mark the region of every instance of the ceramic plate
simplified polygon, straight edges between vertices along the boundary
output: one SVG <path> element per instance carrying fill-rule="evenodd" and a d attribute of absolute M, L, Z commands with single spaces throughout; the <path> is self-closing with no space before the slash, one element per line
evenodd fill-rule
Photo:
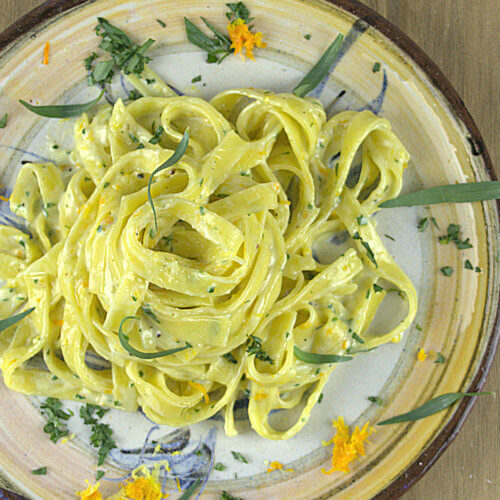
<path fill-rule="evenodd" d="M 114 430 L 118 448 L 110 452 L 100 490 L 107 495 L 118 491 L 117 481 L 140 464 L 151 467 L 160 460 L 169 460 L 167 490 L 178 496 L 175 477 L 184 489 L 197 477 L 206 478 L 214 461 L 224 463 L 226 470 L 210 472 L 203 498 L 217 498 L 222 489 L 245 499 L 294 499 L 395 497 L 403 492 L 428 469 L 455 435 L 472 404 L 471 400 L 416 423 L 379 427 L 371 437 L 363 459 L 352 464 L 349 474 L 324 475 L 320 469 L 328 465 L 332 449 L 321 444 L 333 436 L 331 421 L 341 415 L 350 424 L 361 425 L 408 411 L 435 396 L 446 392 L 475 391 L 482 385 L 499 336 L 496 326 L 498 291 L 498 206 L 494 202 L 383 210 L 376 217 L 379 233 L 388 235 L 386 246 L 413 281 L 419 294 L 418 317 L 401 342 L 385 345 L 336 368 L 325 391 L 322 403 L 317 405 L 307 426 L 293 439 L 275 443 L 256 436 L 245 420 L 245 400 L 238 402 L 238 437 L 226 438 L 220 417 L 183 429 L 156 426 L 143 415 L 112 411 L 103 418 Z M 106 18 L 139 40 L 155 38 L 152 68 L 182 93 L 209 98 L 221 90 L 243 86 L 260 87 L 278 92 L 292 89 L 339 32 L 347 35 L 332 75 L 312 93 L 327 106 L 334 102 L 330 114 L 347 109 L 369 109 L 390 120 L 393 128 L 413 158 L 405 174 L 405 191 L 438 185 L 492 179 L 492 168 L 479 133 L 454 90 L 430 60 L 396 28 L 355 1 L 250 0 L 246 2 L 269 46 L 258 51 L 255 63 L 229 57 L 220 65 L 206 65 L 203 54 L 186 40 L 182 17 L 198 22 L 201 15 L 225 30 L 224 0 L 92 0 L 63 0 L 48 2 L 18 22 L 0 37 L 1 112 L 9 114 L 8 126 L 0 132 L 2 194 L 9 195 L 23 160 L 52 160 L 61 166 L 68 161 L 65 149 L 71 147 L 71 122 L 41 119 L 23 109 L 17 100 L 30 98 L 41 103 L 83 102 L 96 93 L 86 85 L 83 59 L 96 49 L 97 40 L 93 33 L 97 15 Z M 66 404 L 77 415 L 68 421 L 75 438 L 55 445 L 44 434 L 38 399 L 10 392 L 2 385 L 0 389 L 0 466 L 4 486 L 30 498 L 68 499 L 96 474 L 96 453 L 89 445 L 89 430 L 79 423 L 77 403 Z M 438 245 L 437 240 L 450 223 L 458 223 L 474 247 L 458 252 L 454 245 Z M 446 363 L 417 362 L 416 354 L 421 347 L 443 354 Z M 431 224 L 423 233 L 417 229 L 418 217 L 435 218 L 439 229 Z M 126 95 L 127 87 L 118 80 L 111 89 L 112 98 Z M 15 223 L 5 202 L 0 207 L 1 222 Z M 51 43 L 50 65 L 41 65 L 44 42 Z M 266 473 L 268 462 L 281 461 L 285 469 Z M 230 451 L 243 452 L 249 464 L 235 461 Z M 31 470 L 47 465 L 47 476 L 34 476 Z M 464 268 L 465 258 L 481 269 L 478 273 Z M 456 270 L 449 278 L 438 271 L 445 265 Z M 366 398 L 375 395 L 383 399 L 381 408 Z M 49 144 L 61 144 L 56 156 Z M 380 62 L 380 71 L 373 72 L 374 62 Z M 283 425 L 283 418 L 278 414 L 276 424 Z M 190 83 L 199 74 L 202 82 Z"/>

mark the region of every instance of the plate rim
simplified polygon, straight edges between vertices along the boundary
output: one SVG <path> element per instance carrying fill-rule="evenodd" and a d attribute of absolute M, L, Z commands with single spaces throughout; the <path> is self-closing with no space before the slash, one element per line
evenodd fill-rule
<path fill-rule="evenodd" d="M 464 126 L 468 134 L 472 155 L 481 158 L 482 166 L 491 180 L 498 180 L 485 144 L 478 128 L 459 94 L 434 61 L 407 35 L 399 28 L 377 12 L 356 0 L 320 0 L 349 13 L 376 30 L 393 43 L 408 56 L 421 69 L 432 84 L 442 95 L 451 112 Z M 449 421 L 436 437 L 408 467 L 384 489 L 375 496 L 374 500 L 399 498 L 421 479 L 453 441 L 467 418 L 475 403 L 476 398 L 464 398 L 453 413 Z M 16 42 L 20 37 L 59 14 L 84 4 L 90 4 L 99 0 L 48 0 L 39 6 L 29 11 L 0 33 L 0 58 L 8 47 Z M 500 340 L 500 306 L 496 313 L 492 331 L 474 377 L 467 388 L 466 392 L 475 392 L 480 391 L 491 368 Z M 17 500 L 25 498 L 0 487 L 0 499 Z M 497 218 L 500 224 L 500 200 L 495 200 Z"/>

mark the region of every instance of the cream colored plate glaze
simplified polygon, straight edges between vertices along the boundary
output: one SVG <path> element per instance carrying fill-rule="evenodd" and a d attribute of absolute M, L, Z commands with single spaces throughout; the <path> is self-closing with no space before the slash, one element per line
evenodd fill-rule
<path fill-rule="evenodd" d="M 263 0 L 247 1 L 258 28 L 264 33 L 269 48 L 257 51 L 257 61 L 244 63 L 231 56 L 221 66 L 205 64 L 203 55 L 185 41 L 183 15 L 194 21 L 202 15 L 223 29 L 225 1 L 157 0 L 141 1 L 99 0 L 59 15 L 6 49 L 0 61 L 1 96 L 0 109 L 9 113 L 9 126 L 0 132 L 3 161 L 0 170 L 2 183 L 11 189 L 21 160 L 34 157 L 5 147 L 14 146 L 51 158 L 46 141 L 69 142 L 70 123 L 39 119 L 16 104 L 19 98 L 39 99 L 41 103 L 82 102 L 97 92 L 85 86 L 82 60 L 97 46 L 93 32 L 96 16 L 103 16 L 127 30 L 137 41 L 150 37 L 157 40 L 152 67 L 182 92 L 207 98 L 224 89 L 241 86 L 263 87 L 278 91 L 289 91 L 339 32 L 350 33 L 353 42 L 320 95 L 324 104 L 329 104 L 342 88 L 348 91 L 335 105 L 335 110 L 357 109 L 369 104 L 376 110 L 386 74 L 387 86 L 380 114 L 388 119 L 413 158 L 405 175 L 405 189 L 487 179 L 482 162 L 470 154 L 464 126 L 451 113 L 447 104 L 412 60 L 374 29 L 353 31 L 354 16 L 323 2 L 287 0 L 272 2 Z M 385 240 L 389 249 L 415 283 L 420 299 L 417 320 L 424 330 L 412 327 L 400 344 L 390 344 L 338 367 L 332 376 L 321 405 L 317 405 L 307 426 L 298 436 L 286 442 L 270 442 L 256 436 L 242 421 L 238 438 L 225 438 L 221 423 L 213 420 L 193 426 L 185 454 L 193 451 L 198 439 L 207 440 L 209 432 L 216 460 L 228 466 L 225 472 L 212 472 L 203 497 L 216 499 L 223 488 L 242 498 L 323 498 L 336 494 L 336 498 L 371 498 L 401 474 L 439 433 L 452 416 L 453 409 L 413 424 L 382 427 L 370 438 L 366 458 L 352 465 L 350 474 L 322 475 L 320 468 L 327 465 L 331 447 L 323 448 L 320 441 L 332 437 L 331 419 L 343 414 L 348 423 L 374 422 L 406 411 L 441 393 L 464 390 L 475 375 L 493 329 L 498 294 L 497 249 L 498 219 L 494 203 L 443 205 L 428 208 L 384 210 L 377 217 L 380 233 L 389 233 L 397 241 Z M 0 387 L 0 466 L 6 478 L 19 491 L 32 498 L 68 498 L 96 473 L 96 457 L 88 444 L 88 434 L 74 418 L 69 422 L 78 437 L 69 443 L 54 445 L 42 431 L 43 421 L 33 400 Z M 114 429 L 119 447 L 140 448 L 153 424 L 139 414 L 131 415 L 114 411 L 106 417 Z M 437 245 L 437 236 L 444 233 L 449 223 L 460 223 L 465 235 L 470 238 L 474 248 L 459 252 L 454 245 Z M 419 347 L 443 353 L 447 363 L 416 362 Z M 123 476 L 123 456 L 116 453 L 105 467 L 107 477 Z M 435 217 L 441 230 L 431 227 L 421 234 L 415 227 L 419 216 Z M 265 460 L 278 460 L 295 471 L 266 473 Z M 51 61 L 47 68 L 41 64 L 43 44 L 51 41 Z M 234 461 L 229 450 L 242 451 L 250 462 L 246 466 Z M 365 399 L 372 394 L 384 398 L 384 406 L 380 409 Z M 465 258 L 484 270 L 480 274 L 464 269 Z M 33 476 L 31 469 L 47 465 L 48 476 Z M 163 426 L 150 437 L 155 440 L 173 430 Z M 108 494 L 116 491 L 116 484 L 104 481 L 102 491 Z M 456 272 L 445 278 L 438 269 L 449 264 Z M 193 86 L 190 79 L 201 73 L 203 82 Z M 383 71 L 372 73 L 373 62 L 379 61 Z M 165 30 L 155 21 L 158 17 L 168 24 Z M 64 153 L 52 159 L 64 164 Z M 0 218 L 5 215 L 6 206 L 0 206 Z M 70 404 L 76 414 L 79 405 Z M 311 34 L 309 42 L 302 37 Z"/>

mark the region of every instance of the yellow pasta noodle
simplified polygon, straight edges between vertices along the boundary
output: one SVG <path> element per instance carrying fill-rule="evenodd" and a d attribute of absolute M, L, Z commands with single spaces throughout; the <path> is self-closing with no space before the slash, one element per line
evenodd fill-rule
<path fill-rule="evenodd" d="M 68 180 L 53 163 L 23 165 L 10 200 L 12 211 L 26 220 L 32 238 L 15 228 L 0 227 L 0 278 L 7 282 L 0 290 L 0 319 L 13 314 L 23 305 L 36 311 L 2 333 L 0 341 L 0 365 L 6 386 L 23 393 L 74 399 L 134 412 L 139 406 L 154 422 L 184 427 L 225 411 L 225 433 L 235 436 L 234 402 L 247 391 L 249 421 L 257 433 L 270 439 L 287 439 L 303 428 L 335 364 L 310 364 L 295 357 L 294 346 L 309 353 L 351 355 L 400 338 L 415 316 L 417 297 L 411 282 L 386 250 L 371 219 L 379 204 L 399 194 L 408 154 L 386 121 L 368 111 L 340 113 L 328 121 L 319 100 L 252 89 L 223 91 L 208 102 L 198 98 L 176 95 L 148 68 L 144 73 L 158 82 L 153 90 L 135 75 L 130 82 L 146 96 L 127 105 L 120 101 L 103 107 L 91 118 L 84 114 L 75 124 L 75 172 Z M 408 313 L 391 331 L 374 331 L 371 324 L 386 295 L 384 283 L 403 292 Z M 171 156 L 188 127 L 190 132 L 189 148 L 179 162 L 155 175 L 151 187 L 158 227 L 148 200 L 148 183 L 151 173 Z M 136 317 L 122 325 L 131 347 L 149 353 L 186 346 L 184 350 L 156 359 L 141 359 L 124 349 L 117 334 L 125 316 Z M 288 430 L 277 430 L 267 421 L 271 411 L 298 407 L 298 420 Z M 343 254 L 333 256 L 320 248 L 323 241 L 344 238 Z"/>

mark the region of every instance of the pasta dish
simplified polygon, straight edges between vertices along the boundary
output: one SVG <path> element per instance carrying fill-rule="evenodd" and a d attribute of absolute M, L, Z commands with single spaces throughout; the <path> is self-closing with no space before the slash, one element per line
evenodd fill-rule
<path fill-rule="evenodd" d="M 413 285 L 382 244 L 373 219 L 380 203 L 398 195 L 409 155 L 392 131 L 389 122 L 368 111 L 343 111 L 329 120 L 317 99 L 244 88 L 221 92 L 210 101 L 176 94 L 147 67 L 140 76 L 130 74 L 127 78 L 144 97 L 125 105 L 122 101 L 102 106 L 91 118 L 85 113 L 75 121 L 74 167 L 68 173 L 49 163 L 23 165 L 10 200 L 11 210 L 25 220 L 30 235 L 14 227 L 0 226 L 0 278 L 8 283 L 0 289 L 0 318 L 11 316 L 22 306 L 35 310 L 0 335 L 0 365 L 6 386 L 20 392 L 88 402 L 129 411 L 141 410 L 154 422 L 182 427 L 206 419 L 223 410 L 227 435 L 235 435 L 234 406 L 237 399 L 248 398 L 248 417 L 255 432 L 269 439 L 289 439 L 305 425 L 336 363 L 348 361 L 356 354 L 399 339 L 415 316 L 417 300 Z M 391 286 L 405 297 L 407 313 L 390 331 L 378 331 L 373 320 Z M 273 411 L 299 409 L 296 422 L 287 429 L 275 429 L 267 419 Z"/>

